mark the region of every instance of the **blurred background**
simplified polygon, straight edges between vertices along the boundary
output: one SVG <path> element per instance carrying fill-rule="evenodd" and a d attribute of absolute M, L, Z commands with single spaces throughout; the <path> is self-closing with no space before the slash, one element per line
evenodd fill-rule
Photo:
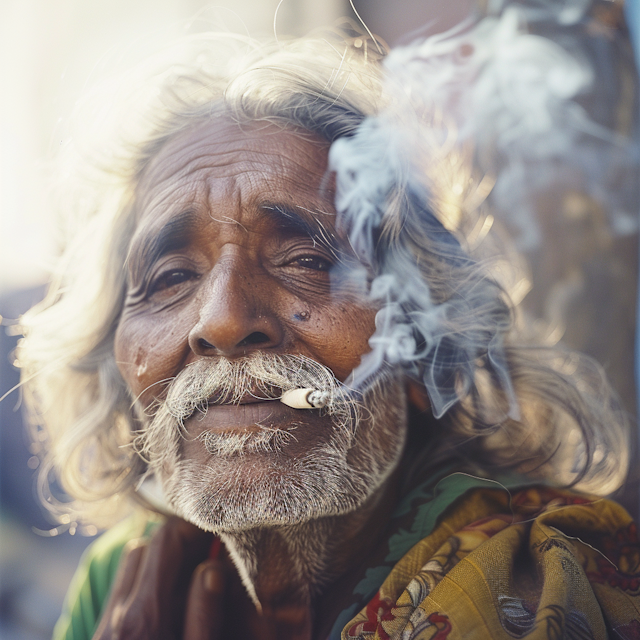
<path fill-rule="evenodd" d="M 356 20 L 355 10 L 371 30 L 392 46 L 449 29 L 475 10 L 483 11 L 484 0 L 358 0 L 353 6 L 346 0 L 221 0 L 213 4 L 196 0 L 1 0 L 0 5 L 0 311 L 0 396 L 7 395 L 0 405 L 0 637 L 5 640 L 25 640 L 49 638 L 80 554 L 92 537 L 53 528 L 33 498 L 33 475 L 39 460 L 32 453 L 22 425 L 19 392 L 9 392 L 19 380 L 11 355 L 18 337 L 11 331 L 16 318 L 41 298 L 59 243 L 57 224 L 49 206 L 47 179 L 50 165 L 61 142 L 63 123 L 84 91 L 103 76 L 141 60 L 163 40 L 222 26 L 228 30 L 258 36 L 277 34 L 300 35 L 347 15 Z M 612 233 L 600 206 L 578 193 L 548 193 L 537 208 L 544 241 L 528 252 L 533 287 L 524 304 L 554 336 L 596 358 L 608 372 L 630 415 L 636 420 L 636 391 L 634 368 L 637 286 L 637 232 Z M 593 2 L 594 60 L 602 60 L 597 81 L 606 86 L 590 115 L 613 130 L 632 130 L 638 120 L 637 77 L 616 64 L 621 56 L 628 64 L 632 54 L 624 33 L 622 4 L 616 1 Z M 628 488 L 617 497 L 637 516 L 638 510 L 638 465 L 634 463 Z M 625 7 L 631 28 L 637 31 L 640 20 L 638 1 Z"/>

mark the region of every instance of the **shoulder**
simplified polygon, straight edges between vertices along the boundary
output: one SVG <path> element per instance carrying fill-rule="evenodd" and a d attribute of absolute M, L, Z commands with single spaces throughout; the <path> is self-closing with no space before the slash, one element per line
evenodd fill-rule
<path fill-rule="evenodd" d="M 103 534 L 87 548 L 82 557 L 67 594 L 62 614 L 56 625 L 53 636 L 53 640 L 84 640 L 92 637 L 99 620 L 103 605 L 107 600 L 111 586 L 115 577 L 124 547 L 132 540 L 149 536 L 161 522 L 142 514 L 136 514 L 121 522 Z"/>

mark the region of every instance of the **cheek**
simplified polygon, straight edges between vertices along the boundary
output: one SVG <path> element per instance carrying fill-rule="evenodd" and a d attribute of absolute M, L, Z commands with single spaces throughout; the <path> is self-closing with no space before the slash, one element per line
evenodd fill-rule
<path fill-rule="evenodd" d="M 148 405 L 154 398 L 159 396 L 164 388 L 163 382 L 175 376 L 182 367 L 187 355 L 188 345 L 189 324 L 179 321 L 163 322 L 158 318 L 127 316 L 125 313 L 118 326 L 114 342 L 116 360 L 121 373 L 134 396 L 140 399 L 143 405 Z"/>
<path fill-rule="evenodd" d="M 310 356 L 329 367 L 340 381 L 344 381 L 359 364 L 362 355 L 370 351 L 368 341 L 375 329 L 375 310 L 360 304 L 346 302 L 319 308 L 300 311 L 293 315 L 294 322 L 292 328 L 309 348 L 311 352 Z M 301 315 L 304 319 L 300 320 Z"/>

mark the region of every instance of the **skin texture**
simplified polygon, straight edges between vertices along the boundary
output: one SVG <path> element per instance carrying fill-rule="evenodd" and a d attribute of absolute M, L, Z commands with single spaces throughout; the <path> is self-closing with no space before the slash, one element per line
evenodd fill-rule
<path fill-rule="evenodd" d="M 235 358 L 256 349 L 303 354 L 329 366 L 340 380 L 344 380 L 359 362 L 374 328 L 375 310 L 345 292 L 331 286 L 329 270 L 331 256 L 307 236 L 269 217 L 269 206 L 282 205 L 310 223 L 315 220 L 333 228 L 334 216 L 330 191 L 322 198 L 321 187 L 325 175 L 328 144 L 270 127 L 244 133 L 234 123 L 219 123 L 213 128 L 202 127 L 169 143 L 150 164 L 139 190 L 140 225 L 130 248 L 130 289 L 116 336 L 116 357 L 122 373 L 134 394 L 146 405 L 154 396 L 157 382 L 171 377 L 196 358 L 222 355 Z M 149 274 L 141 263 L 141 245 L 178 216 L 189 210 L 195 217 L 192 236 L 184 249 L 169 253 L 156 262 Z M 152 280 L 145 291 L 145 280 Z"/>
<path fill-rule="evenodd" d="M 341 266 L 353 259 L 347 241 L 336 229 L 333 196 L 327 176 L 328 143 L 306 132 L 282 130 L 271 125 L 240 126 L 223 117 L 175 136 L 156 155 L 145 170 L 137 190 L 138 227 L 130 248 L 128 293 L 115 340 L 116 359 L 122 375 L 143 409 L 162 396 L 164 384 L 196 360 L 223 356 L 233 360 L 255 352 L 305 355 L 326 366 L 344 382 L 368 349 L 376 312 L 355 284 L 341 275 Z M 240 586 L 238 574 L 225 552 L 218 561 L 204 560 L 211 536 L 180 520 L 170 520 L 147 548 L 134 546 L 126 556 L 96 638 L 215 638 L 222 637 L 271 638 L 312 638 L 330 631 L 317 625 L 315 612 L 322 610 L 324 621 L 339 613 L 340 577 L 363 561 L 371 551 L 395 499 L 396 481 L 391 475 L 356 512 L 277 531 L 262 530 L 224 537 L 252 600 Z M 286 455 L 292 461 L 328 440 L 327 418 L 317 412 L 291 409 L 278 402 L 260 402 L 248 397 L 238 405 L 210 406 L 206 414 L 188 418 L 180 456 L 203 465 L 216 463 L 196 437 L 205 430 L 230 433 L 250 431 L 257 420 L 274 428 L 295 427 L 295 438 L 287 444 Z M 311 537 L 319 544 L 337 538 L 321 575 L 331 577 L 333 610 L 308 583 L 313 580 L 301 569 L 309 560 L 299 542 Z M 276 464 L 273 453 L 246 453 L 236 458 L 244 479 L 264 476 Z M 382 448 L 390 444 L 389 437 L 403 443 L 407 425 L 386 417 L 386 435 L 379 441 Z M 241 620 L 248 628 L 224 627 L 226 622 Z"/>

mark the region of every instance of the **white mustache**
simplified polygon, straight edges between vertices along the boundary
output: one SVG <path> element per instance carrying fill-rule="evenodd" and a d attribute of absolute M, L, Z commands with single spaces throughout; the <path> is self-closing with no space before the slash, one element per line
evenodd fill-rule
<path fill-rule="evenodd" d="M 257 352 L 247 357 L 231 360 L 223 357 L 199 360 L 187 366 L 169 383 L 165 400 L 159 399 L 150 422 L 135 435 L 134 448 L 153 467 L 160 467 L 166 461 L 177 456 L 179 438 L 176 433 L 186 436 L 185 421 L 197 411 L 205 414 L 210 404 L 238 404 L 249 395 L 267 400 L 280 400 L 289 390 L 312 389 L 321 394 L 324 405 L 319 411 L 332 419 L 335 437 L 351 440 L 364 409 L 362 394 L 339 381 L 328 367 L 302 355 L 276 355 Z M 211 436 L 204 436 L 209 451 L 225 454 L 245 448 L 247 443 Z M 259 448 L 278 448 L 292 436 L 289 432 L 265 431 L 252 443 Z"/>
<path fill-rule="evenodd" d="M 235 360 L 220 357 L 215 359 L 199 360 L 187 366 L 170 384 L 164 407 L 181 424 L 196 411 L 205 411 L 210 404 L 239 404 L 248 396 L 271 400 L 283 400 L 285 404 L 299 408 L 317 408 L 330 415 L 346 409 L 345 405 L 357 403 L 359 394 L 339 381 L 330 369 L 306 356 L 298 355 L 279 355 L 257 352 L 249 356 Z"/>

